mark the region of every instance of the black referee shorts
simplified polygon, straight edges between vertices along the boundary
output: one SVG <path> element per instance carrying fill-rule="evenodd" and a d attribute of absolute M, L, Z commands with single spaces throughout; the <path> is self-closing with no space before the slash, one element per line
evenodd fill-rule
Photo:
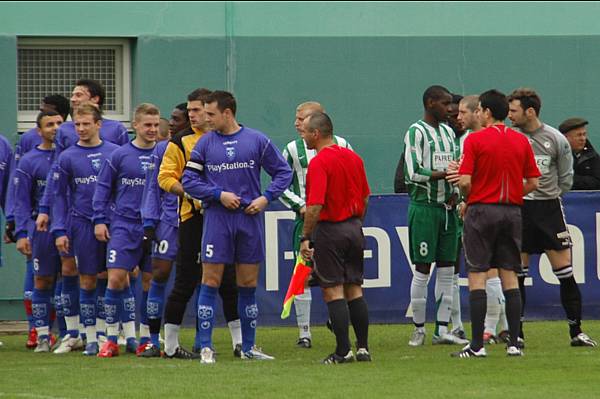
<path fill-rule="evenodd" d="M 362 222 L 357 218 L 351 218 L 341 222 L 318 222 L 313 235 L 314 243 L 314 274 L 319 285 L 324 288 L 347 284 L 362 285 L 364 266 L 363 262 L 365 241 L 362 229 Z"/>
<path fill-rule="evenodd" d="M 572 244 L 571 237 L 566 224 L 563 208 L 560 198 L 549 200 L 525 200 L 522 208 L 523 226 L 523 244 L 522 252 L 529 254 L 539 254 L 543 253 L 547 250 L 562 250 L 571 248 Z"/>
<path fill-rule="evenodd" d="M 492 268 L 501 268 L 517 272 L 521 270 L 520 250 L 521 244 L 521 216 L 520 207 L 516 205 L 490 204 L 473 204 L 468 206 L 464 220 L 463 239 L 463 246 L 468 272 L 485 272 Z"/>

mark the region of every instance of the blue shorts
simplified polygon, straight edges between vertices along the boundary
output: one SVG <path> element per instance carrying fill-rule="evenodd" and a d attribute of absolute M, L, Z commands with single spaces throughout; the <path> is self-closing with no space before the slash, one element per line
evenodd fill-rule
<path fill-rule="evenodd" d="M 116 268 L 132 271 L 138 264 L 142 272 L 152 272 L 151 268 L 150 257 L 144 256 L 143 247 L 143 239 L 144 235 L 142 223 L 130 219 L 120 218 L 115 216 L 112 221 L 109 229 L 110 239 L 107 245 L 106 265 L 107 269 Z"/>
<path fill-rule="evenodd" d="M 60 257 L 67 257 L 65 258 L 73 257 L 75 256 L 72 243 L 73 243 L 73 236 L 71 227 L 72 217 L 70 214 L 67 218 L 66 225 L 66 230 L 67 236 L 71 245 L 69 245 L 69 251 L 67 252 L 59 252 Z"/>
<path fill-rule="evenodd" d="M 27 226 L 27 236 L 30 240 L 31 243 L 33 236 L 33 234 L 36 230 L 35 220 L 32 219 L 28 221 Z"/>
<path fill-rule="evenodd" d="M 94 224 L 87 219 L 79 217 L 73 217 L 71 221 L 71 231 L 73 252 L 75 256 L 77 267 L 80 274 L 91 275 L 95 275 L 106 270 L 106 266 L 105 262 L 106 256 L 106 244 L 97 240 L 94 233 Z"/>
<path fill-rule="evenodd" d="M 204 215 L 202 246 L 202 261 L 206 263 L 226 264 L 239 263 L 253 264 L 263 262 L 265 257 L 264 240 L 264 228 L 263 213 L 255 215 L 246 215 L 242 210 L 230 211 L 220 206 L 206 208 Z"/>
<path fill-rule="evenodd" d="M 178 228 L 160 221 L 156 229 L 156 237 L 157 241 L 153 244 L 152 258 L 160 259 L 170 261 L 175 261 L 178 249 Z"/>
<path fill-rule="evenodd" d="M 55 244 L 55 240 L 50 232 L 41 232 L 34 230 L 32 239 L 31 240 L 34 275 L 39 276 L 54 276 L 61 271 L 61 262 L 59 254 Z"/>

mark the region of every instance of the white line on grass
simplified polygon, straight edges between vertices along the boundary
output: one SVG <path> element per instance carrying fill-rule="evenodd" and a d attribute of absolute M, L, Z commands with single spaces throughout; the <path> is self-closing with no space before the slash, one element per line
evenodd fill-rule
<path fill-rule="evenodd" d="M 65 397 L 57 397 L 53 396 L 41 395 L 26 393 L 10 393 L 0 392 L 0 397 L 18 397 L 22 398 L 43 399 L 69 399 Z"/>

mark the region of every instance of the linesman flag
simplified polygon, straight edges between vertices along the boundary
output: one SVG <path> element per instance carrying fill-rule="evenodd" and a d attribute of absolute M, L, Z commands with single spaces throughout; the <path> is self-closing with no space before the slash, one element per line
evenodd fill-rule
<path fill-rule="evenodd" d="M 296 259 L 296 263 L 283 304 L 283 309 L 281 315 L 281 319 L 285 319 L 290 316 L 291 307 L 295 297 L 304 293 L 305 283 L 312 271 L 312 262 L 304 260 L 300 253 Z"/>

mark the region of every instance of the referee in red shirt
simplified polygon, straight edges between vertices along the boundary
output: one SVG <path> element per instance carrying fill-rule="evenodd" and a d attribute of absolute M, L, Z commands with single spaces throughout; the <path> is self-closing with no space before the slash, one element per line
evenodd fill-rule
<path fill-rule="evenodd" d="M 521 213 L 522 197 L 537 188 L 540 174 L 536 164 L 532 148 L 527 138 L 522 134 L 506 127 L 503 122 L 508 114 L 509 105 L 505 95 L 495 90 L 490 90 L 480 95 L 478 108 L 480 121 L 484 129 L 470 134 L 465 142 L 463 156 L 458 173 L 458 184 L 467 201 L 467 208 L 464 219 L 463 243 L 468 270 L 472 331 L 472 342 L 452 357 L 486 357 L 486 351 L 483 345 L 484 321 L 487 308 L 486 286 L 487 272 L 490 268 L 498 268 L 506 301 L 506 315 L 509 326 L 510 341 L 507 347 L 507 356 L 523 356 L 517 342 L 520 326 L 521 300 L 516 272 L 521 268 L 520 256 L 522 231 Z"/>
<path fill-rule="evenodd" d="M 362 159 L 352 151 L 334 144 L 333 136 L 333 125 L 328 115 L 321 112 L 314 112 L 303 121 L 303 137 L 309 149 L 315 149 L 318 153 L 309 163 L 306 181 L 306 209 L 300 252 L 305 259 L 313 258 L 315 277 L 322 289 L 324 299 L 327 304 L 333 331 L 336 337 L 336 351 L 322 361 L 326 364 L 346 363 L 354 360 L 349 337 L 349 324 L 352 324 L 357 340 L 356 361 L 370 361 L 371 357 L 368 348 L 368 332 L 369 322 L 367 305 L 362 294 L 364 236 L 362 230 L 362 225 L 370 192 Z"/>

